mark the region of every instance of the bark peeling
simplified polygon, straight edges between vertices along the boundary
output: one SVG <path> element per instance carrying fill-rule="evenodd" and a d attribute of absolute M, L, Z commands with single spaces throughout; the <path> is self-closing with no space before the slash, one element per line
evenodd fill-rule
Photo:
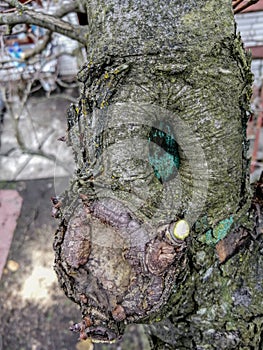
<path fill-rule="evenodd" d="M 67 295 L 81 306 L 83 321 L 72 328 L 84 337 L 111 342 L 123 333 L 126 323 L 160 321 L 149 328 L 155 349 L 163 349 L 164 344 L 173 349 L 229 349 L 259 346 L 262 327 L 262 311 L 254 310 L 262 295 L 262 286 L 257 284 L 260 274 L 260 267 L 248 273 L 248 267 L 257 264 L 255 256 L 260 252 L 259 243 L 250 241 L 253 224 L 249 210 L 250 196 L 245 128 L 251 88 L 250 64 L 237 34 L 230 1 L 202 0 L 161 2 L 139 1 L 91 0 L 89 4 L 90 44 L 89 60 L 78 75 L 84 86 L 77 106 L 73 104 L 68 113 L 68 144 L 72 147 L 76 163 L 76 170 L 69 189 L 65 192 L 61 212 L 62 221 L 55 238 L 56 270 L 61 284 Z M 161 136 L 175 141 L 176 151 L 160 164 L 171 161 L 173 176 L 159 176 L 154 166 L 166 152 L 155 152 L 162 143 L 154 144 L 152 136 L 158 125 L 166 125 Z M 185 220 L 192 229 L 187 239 L 173 240 L 169 231 L 179 220 Z M 246 239 L 232 251 L 223 248 L 240 239 L 229 236 L 233 232 L 246 232 Z M 258 327 L 258 338 L 252 339 L 247 321 Z M 246 319 L 244 312 L 246 305 L 251 309 L 251 317 Z M 229 258 L 241 248 L 241 253 Z M 245 244 L 250 249 L 242 250 Z M 259 295 L 252 292 L 255 287 Z"/>

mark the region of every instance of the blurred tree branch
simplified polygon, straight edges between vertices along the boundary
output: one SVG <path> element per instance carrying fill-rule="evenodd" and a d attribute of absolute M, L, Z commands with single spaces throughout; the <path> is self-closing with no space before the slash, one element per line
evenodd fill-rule
<path fill-rule="evenodd" d="M 61 7 L 51 15 L 38 11 L 32 9 L 22 4 L 17 0 L 3 0 L 8 4 L 14 7 L 15 11 L 11 13 L 0 13 L 0 24 L 5 25 L 14 25 L 22 23 L 29 24 L 34 24 L 47 29 L 54 32 L 64 35 L 85 45 L 87 41 L 88 30 L 87 26 L 74 25 L 65 21 L 59 17 L 61 17 L 71 12 L 76 11 L 81 11 L 79 7 L 77 2 L 73 2 L 67 5 Z"/>
<path fill-rule="evenodd" d="M 40 53 L 45 49 L 47 45 L 50 42 L 51 38 L 51 34 L 53 34 L 49 31 L 48 31 L 41 41 L 37 42 L 35 46 L 31 49 L 24 53 L 23 59 L 26 60 Z"/>

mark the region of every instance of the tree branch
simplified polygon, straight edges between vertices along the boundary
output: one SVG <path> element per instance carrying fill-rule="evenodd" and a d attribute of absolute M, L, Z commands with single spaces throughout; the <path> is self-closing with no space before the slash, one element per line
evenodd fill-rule
<path fill-rule="evenodd" d="M 39 41 L 37 41 L 35 46 L 32 49 L 28 50 L 24 53 L 23 60 L 27 60 L 32 57 L 42 52 L 46 47 L 49 42 L 50 42 L 51 38 L 51 32 L 48 32 L 43 38 L 43 40 Z"/>
<path fill-rule="evenodd" d="M 79 4 L 76 2 L 70 2 L 72 3 L 64 4 L 57 9 L 52 15 L 60 18 L 68 14 L 68 13 L 75 12 L 82 12 L 80 8 L 79 9 Z"/>
<path fill-rule="evenodd" d="M 34 24 L 47 29 L 53 32 L 59 33 L 79 42 L 84 45 L 86 45 L 87 39 L 87 28 L 82 26 L 77 25 L 73 25 L 61 19 L 54 15 L 47 14 L 33 10 L 32 10 L 18 2 L 17 0 L 5 0 L 5 2 L 12 6 L 16 7 L 18 11 L 14 13 L 8 13 L 0 15 L 0 24 L 13 25 L 23 23 L 30 24 Z M 60 16 L 64 15 L 66 12 L 62 10 L 57 12 Z M 66 10 L 70 12 L 73 11 L 73 6 L 71 6 L 69 11 L 69 8 Z"/>

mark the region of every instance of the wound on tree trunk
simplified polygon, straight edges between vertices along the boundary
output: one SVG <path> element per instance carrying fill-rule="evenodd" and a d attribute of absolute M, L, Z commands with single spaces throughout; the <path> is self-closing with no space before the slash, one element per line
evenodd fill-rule
<path fill-rule="evenodd" d="M 80 305 L 83 317 L 81 322 L 72 327 L 83 338 L 90 337 L 95 341 L 111 342 L 119 338 L 128 323 L 151 323 L 148 329 L 153 349 L 192 349 L 259 349 L 262 344 L 263 311 L 262 262 L 260 235 L 254 226 L 248 171 L 246 128 L 252 79 L 249 60 L 236 33 L 231 1 L 202 0 L 144 1 L 91 0 L 87 7 L 90 30 L 88 61 L 79 73 L 83 88 L 77 105 L 72 105 L 68 112 L 68 129 L 67 142 L 72 148 L 76 164 L 76 170 L 69 187 L 55 204 L 55 215 L 62 219 L 55 236 L 55 268 L 61 285 L 68 297 Z"/>

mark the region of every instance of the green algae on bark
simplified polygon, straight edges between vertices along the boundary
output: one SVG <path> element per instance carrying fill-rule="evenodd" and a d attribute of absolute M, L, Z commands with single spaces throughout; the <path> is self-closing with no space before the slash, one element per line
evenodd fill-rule
<path fill-rule="evenodd" d="M 248 58 L 237 35 L 230 1 L 201 0 L 161 2 L 142 1 L 90 0 L 88 8 L 90 31 L 88 61 L 78 75 L 83 86 L 79 103 L 70 107 L 68 115 L 68 143 L 72 147 L 76 162 L 76 170 L 69 189 L 65 194 L 61 211 L 62 221 L 55 238 L 56 270 L 61 284 L 67 295 L 81 306 L 83 321 L 72 328 L 83 336 L 102 341 L 112 341 L 122 334 L 127 323 L 163 321 L 149 328 L 157 350 L 165 345 L 179 349 L 192 348 L 203 349 L 230 348 L 260 344 L 261 319 L 257 317 L 257 340 L 247 339 L 247 332 L 238 332 L 238 322 L 245 329 L 247 323 L 234 300 L 240 300 L 250 307 L 258 302 L 257 296 L 251 304 L 243 295 L 243 287 L 251 293 L 254 286 L 240 283 L 241 293 L 232 277 L 249 280 L 253 268 L 254 256 L 247 249 L 220 265 L 214 245 L 241 227 L 249 234 L 253 227 L 250 212 L 250 190 L 248 180 L 247 144 L 244 133 L 252 81 Z M 183 218 L 191 227 L 190 235 L 183 240 L 171 240 L 170 229 Z M 161 143 L 154 142 L 154 135 L 157 125 L 163 125 L 161 135 L 169 138 L 174 149 L 168 151 L 167 142 L 156 152 Z M 167 169 L 163 168 L 165 162 L 156 162 L 156 156 L 167 152 Z M 203 239 L 210 230 L 212 245 Z M 248 247 L 257 247 L 258 242 L 251 242 Z"/>

